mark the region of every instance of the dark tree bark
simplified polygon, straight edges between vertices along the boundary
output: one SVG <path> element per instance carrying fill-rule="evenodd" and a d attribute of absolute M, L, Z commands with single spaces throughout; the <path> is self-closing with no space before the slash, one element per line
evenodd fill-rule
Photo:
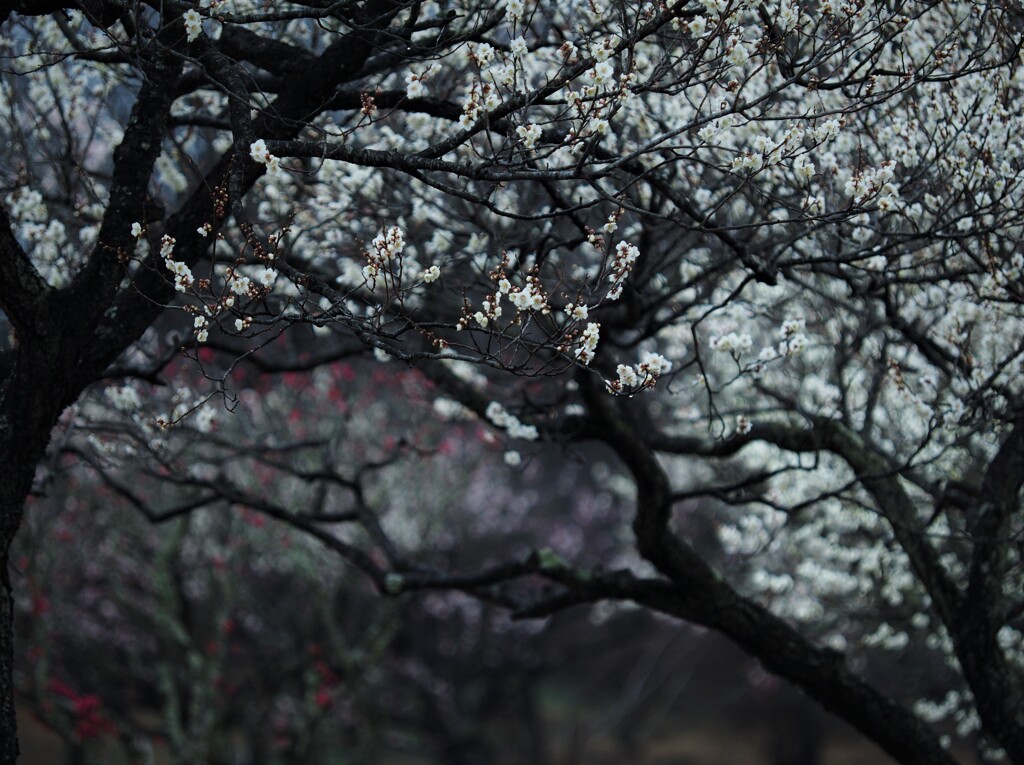
<path fill-rule="evenodd" d="M 55 376 L 47 363 L 48 354 L 56 347 L 53 337 L 33 331 L 45 319 L 48 292 L 12 235 L 7 214 L 0 207 L 0 276 L 3 286 L 0 290 L 0 307 L 8 316 L 16 346 L 0 357 L 0 463 L 4 467 L 0 479 L 0 616 L 0 764 L 14 763 L 18 755 L 13 676 L 13 594 L 9 568 L 9 551 L 22 519 L 25 501 L 30 493 L 37 465 L 44 455 L 50 431 L 63 406 L 55 400 L 51 386 Z"/>

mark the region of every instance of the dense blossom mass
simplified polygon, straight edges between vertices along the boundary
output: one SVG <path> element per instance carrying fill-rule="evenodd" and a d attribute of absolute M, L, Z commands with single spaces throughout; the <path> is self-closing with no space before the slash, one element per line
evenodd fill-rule
<path fill-rule="evenodd" d="M 549 442 L 565 460 L 610 461 L 629 487 L 633 525 L 613 559 L 589 559 L 594 541 L 465 573 L 439 570 L 422 528 L 398 539 L 365 508 L 351 517 L 361 534 L 300 522 L 389 594 L 450 586 L 537 617 L 579 602 L 626 601 L 719 630 L 904 762 L 951 763 L 950 734 L 972 743 L 982 756 L 1024 764 L 1024 522 L 1020 493 L 1024 472 L 1024 186 L 1024 13 L 1013 4 L 967 0 L 868 2 L 570 0 L 290 2 L 0 2 L 0 322 L 0 405 L 0 456 L 30 455 L 3 501 L 6 551 L 53 429 L 52 454 L 64 449 L 107 474 L 181 448 L 181 433 L 216 450 L 217 421 L 259 410 L 258 401 L 236 408 L 246 372 L 323 371 L 330 386 L 338 361 L 361 356 L 393 374 L 416 368 L 427 407 L 452 429 L 471 419 L 491 427 L 497 470 L 519 470 Z M 872 686 L 858 672 L 885 652 L 918 657 L 936 680 L 918 687 Z M 181 349 L 203 373 L 172 401 L 152 386 Z M 285 454 L 271 465 L 312 484 L 360 459 L 339 445 L 319 472 Z M 222 503 L 256 503 L 257 489 L 216 481 L 198 460 L 191 479 Z M 419 459 L 438 448 L 403 433 L 390 450 Z M 237 432 L 257 443 L 272 437 L 254 424 Z M 116 420 L 121 436 L 84 437 Z M 603 457 L 577 447 L 601 442 Z"/>

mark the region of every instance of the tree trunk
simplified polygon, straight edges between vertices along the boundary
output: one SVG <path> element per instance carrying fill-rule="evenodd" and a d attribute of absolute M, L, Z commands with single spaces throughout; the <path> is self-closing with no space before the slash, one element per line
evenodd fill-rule
<path fill-rule="evenodd" d="M 17 358 L 0 379 L 0 765 L 15 765 L 19 753 L 15 707 L 14 668 L 14 595 L 9 566 L 11 545 L 19 528 L 38 465 L 44 456 L 51 432 L 63 408 L 59 393 L 46 383 L 54 380 L 45 357 L 19 353 Z"/>
<path fill-rule="evenodd" d="M 12 438 L 0 427 L 0 437 L 4 442 L 0 447 L 0 464 L 6 474 L 0 481 L 0 592 L 0 765 L 14 765 L 19 754 L 15 708 L 14 679 L 14 666 L 13 591 L 9 569 L 9 549 L 20 524 L 25 500 L 29 491 L 34 470 L 34 461 L 27 467 L 9 447 Z"/>
<path fill-rule="evenodd" d="M 2 592 L 0 592 L 0 765 L 14 765 L 19 755 L 16 718 L 14 703 L 13 670 L 14 661 L 13 644 L 13 595 L 7 570 L 8 562 L 7 550 L 11 540 L 5 538 L 2 543 L 4 551 L 0 558 L 0 567 L 2 567 Z"/>

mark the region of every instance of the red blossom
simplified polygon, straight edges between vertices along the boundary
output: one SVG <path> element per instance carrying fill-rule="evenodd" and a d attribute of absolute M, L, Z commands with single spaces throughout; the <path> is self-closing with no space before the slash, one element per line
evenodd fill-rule
<path fill-rule="evenodd" d="M 79 697 L 71 687 L 56 678 L 51 678 L 48 684 L 48 689 L 52 692 L 71 700 L 75 700 Z"/>
<path fill-rule="evenodd" d="M 82 696 L 74 700 L 73 704 L 74 710 L 76 715 L 81 716 L 89 715 L 100 706 L 100 701 L 98 697 L 94 695 Z"/>
<path fill-rule="evenodd" d="M 339 413 L 345 413 L 349 408 L 341 389 L 337 387 L 332 387 L 328 392 L 328 399 L 335 407 Z"/>
<path fill-rule="evenodd" d="M 48 689 L 55 694 L 64 698 L 71 702 L 71 710 L 75 717 L 75 735 L 81 742 L 116 733 L 116 726 L 110 720 L 103 716 L 100 710 L 101 704 L 100 698 L 96 694 L 79 695 L 72 687 L 55 677 L 49 680 Z"/>

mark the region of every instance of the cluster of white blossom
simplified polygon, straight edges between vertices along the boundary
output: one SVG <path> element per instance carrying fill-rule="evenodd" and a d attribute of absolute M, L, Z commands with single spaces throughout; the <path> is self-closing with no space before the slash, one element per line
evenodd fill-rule
<path fill-rule="evenodd" d="M 73 242 L 69 238 L 68 226 L 60 220 L 49 216 L 42 194 L 33 189 L 23 188 L 7 194 L 4 200 L 9 207 L 11 219 L 16 223 L 20 240 L 31 249 L 34 262 L 40 274 L 47 282 L 56 287 L 63 287 L 69 282 L 75 259 L 71 254 Z M 79 234 L 79 239 L 85 239 L 87 233 L 84 227 Z"/>
<path fill-rule="evenodd" d="M 188 43 L 194 42 L 203 32 L 203 20 L 201 15 L 194 9 L 188 9 L 183 16 Z"/>
<path fill-rule="evenodd" d="M 527 276 L 526 285 L 522 288 L 511 287 L 507 291 L 512 303 L 518 311 L 546 312 L 550 311 L 540 280 L 533 276 Z M 499 285 L 500 288 L 506 287 L 507 282 Z M 506 290 L 500 289 L 499 295 Z"/>
<path fill-rule="evenodd" d="M 536 440 L 539 436 L 539 432 L 535 426 L 522 423 L 519 419 L 507 411 L 500 403 L 493 401 L 488 404 L 486 411 L 486 417 L 494 425 L 507 431 L 510 437 L 525 440 Z"/>
<path fill-rule="evenodd" d="M 109 387 L 105 389 L 105 394 L 113 406 L 117 409 L 123 412 L 132 412 L 138 410 L 142 404 L 138 391 L 134 385 L 127 384 L 120 387 Z"/>
<path fill-rule="evenodd" d="M 408 98 L 419 98 L 427 95 L 426 83 L 434 72 L 435 66 L 431 65 L 420 71 L 410 71 L 406 76 L 406 94 Z"/>
<path fill-rule="evenodd" d="M 524 148 L 528 150 L 533 149 L 542 134 L 542 130 L 537 124 L 530 124 L 517 127 L 516 131 L 518 136 L 522 139 Z"/>
<path fill-rule="evenodd" d="M 271 173 L 277 173 L 280 169 L 280 159 L 270 153 L 263 139 L 258 139 L 250 145 L 250 156 L 253 161 L 266 166 Z"/>
<path fill-rule="evenodd" d="M 620 242 L 616 247 L 609 277 L 612 287 L 607 294 L 608 300 L 616 300 L 621 296 L 624 282 L 639 257 L 639 248 L 626 242 Z"/>
<path fill-rule="evenodd" d="M 406 245 L 402 229 L 397 226 L 392 226 L 380 233 L 372 241 L 370 247 L 365 254 L 367 265 L 363 267 L 362 274 L 368 286 L 371 290 L 375 289 L 378 278 L 386 280 L 389 276 L 394 279 L 396 272 L 401 270 L 401 257 Z"/>
<path fill-rule="evenodd" d="M 160 255 L 163 259 L 166 269 L 174 275 L 174 281 L 176 292 L 186 292 L 194 286 L 194 279 L 191 269 L 182 261 L 177 261 L 173 257 L 176 240 L 172 237 L 166 234 L 161 238 Z M 132 232 L 137 236 L 141 236 L 141 230 L 138 223 L 133 223 Z"/>
<path fill-rule="evenodd" d="M 750 350 L 753 345 L 753 339 L 749 333 L 743 333 L 729 332 L 727 334 L 715 337 L 710 341 L 709 346 L 712 350 L 729 352 L 739 357 Z"/>
<path fill-rule="evenodd" d="M 616 369 L 618 379 L 605 381 L 608 390 L 614 393 L 631 393 L 654 386 L 661 375 L 666 374 L 672 369 L 672 363 L 662 355 L 654 352 L 645 351 L 636 365 L 619 364 Z"/>
<path fill-rule="evenodd" d="M 782 339 L 779 345 L 779 354 L 782 356 L 793 356 L 800 355 L 807 347 L 808 339 L 804 332 L 806 322 L 802 319 L 789 319 L 783 322 L 780 332 Z"/>
<path fill-rule="evenodd" d="M 589 365 L 593 359 L 600 339 L 600 323 L 590 322 L 589 321 L 580 338 L 579 346 L 575 351 L 575 358 L 582 364 Z"/>

